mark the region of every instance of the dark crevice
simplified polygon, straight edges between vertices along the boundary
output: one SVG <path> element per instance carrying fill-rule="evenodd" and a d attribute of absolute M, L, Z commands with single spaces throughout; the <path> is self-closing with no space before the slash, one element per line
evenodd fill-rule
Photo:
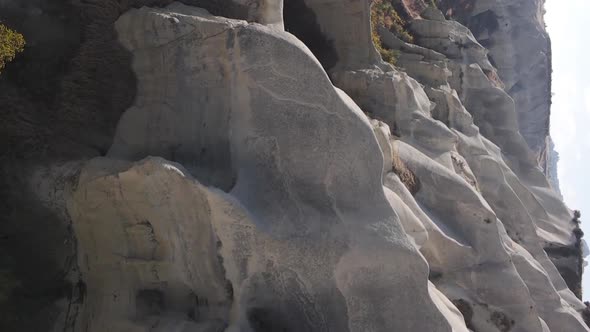
<path fill-rule="evenodd" d="M 496 68 L 497 68 L 497 64 L 495 60 L 492 55 L 488 54 L 487 56 L 488 60 L 493 67 Z"/>
<path fill-rule="evenodd" d="M 221 256 L 222 242 L 218 239 L 217 238 L 216 245 L 217 255 L 217 259 L 219 266 L 222 271 L 221 270 L 221 275 L 223 275 L 225 279 L 225 285 L 226 295 L 229 301 L 230 302 L 234 300 L 234 293 L 233 286 L 229 279 L 226 278 L 227 274 L 224 265 L 224 261 L 222 255 Z"/>
<path fill-rule="evenodd" d="M 510 319 L 507 315 L 502 312 L 496 311 L 495 311 L 491 314 L 490 319 L 490 321 L 502 332 L 509 332 L 515 324 L 515 321 Z"/>
<path fill-rule="evenodd" d="M 138 317 L 144 317 L 154 315 L 158 315 L 162 313 L 165 308 L 164 297 L 163 293 L 159 290 L 155 289 L 140 289 L 136 294 L 136 313 Z"/>
<path fill-rule="evenodd" d="M 472 320 L 473 320 L 473 316 L 474 314 L 473 309 L 470 303 L 463 299 L 455 299 L 457 300 L 452 300 L 452 302 L 462 314 L 467 328 L 475 332 L 477 331 L 473 325 Z"/>
<path fill-rule="evenodd" d="M 585 323 L 589 328 L 590 326 L 590 302 L 586 301 L 584 303 L 586 307 L 582 310 L 582 317 Z"/>
<path fill-rule="evenodd" d="M 491 35 L 499 28 L 499 21 L 496 13 L 490 10 L 486 11 L 469 18 L 465 25 L 470 29 L 474 36 L 478 37 L 478 36 L 487 31 L 488 34 Z"/>
<path fill-rule="evenodd" d="M 338 56 L 332 41 L 328 40 L 322 32 L 315 13 L 306 5 L 304 0 L 284 0 L 284 16 L 285 30 L 291 33 L 305 43 L 306 45 L 318 59 L 326 71 L 334 67 L 338 61 Z"/>
<path fill-rule="evenodd" d="M 250 308 L 247 312 L 247 316 L 251 326 L 255 332 L 288 332 L 293 331 L 285 324 L 284 324 L 279 314 L 272 309 L 254 308 Z"/>
<path fill-rule="evenodd" d="M 580 299 L 582 299 L 582 276 L 584 271 L 583 264 L 583 256 L 582 239 L 584 234 L 580 227 L 580 215 L 579 211 L 575 211 L 572 221 L 576 226 L 572 232 L 576 240 L 574 244 L 569 246 L 553 244 L 551 244 L 544 248 L 545 251 L 556 267 L 566 283 L 569 289 Z"/>
<path fill-rule="evenodd" d="M 553 246 L 546 247 L 545 250 L 548 255 L 558 257 L 572 257 L 577 255 L 577 249 L 574 247 L 558 245 L 551 245 Z"/>
<path fill-rule="evenodd" d="M 19 234 L 14 238 L 6 238 L 0 241 L 0 274 L 5 273 L 10 280 L 4 301 L 0 300 L 0 331 L 44 331 L 55 323 L 62 310 L 69 310 L 64 322 L 56 322 L 69 331 L 74 325 L 80 303 L 83 299 L 83 286 L 66 280 L 68 274 L 76 265 L 75 239 L 67 220 L 46 207 L 38 200 L 38 193 L 30 191 L 31 170 L 46 167 L 57 161 L 85 160 L 104 153 L 108 150 L 120 115 L 131 105 L 135 97 L 136 80 L 131 67 L 131 55 L 118 43 L 113 24 L 120 15 L 132 6 L 163 5 L 172 1 L 128 1 L 104 0 L 66 1 L 31 0 L 27 1 L 0 1 L 0 20 L 23 34 L 27 44 L 23 53 L 7 66 L 0 77 L 0 188 L 0 234 Z"/>

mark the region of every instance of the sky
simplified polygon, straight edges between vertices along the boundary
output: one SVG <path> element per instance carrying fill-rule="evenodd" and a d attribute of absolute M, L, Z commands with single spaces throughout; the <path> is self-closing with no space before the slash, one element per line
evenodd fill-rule
<path fill-rule="evenodd" d="M 586 234 L 585 238 L 590 244 L 590 63 L 589 59 L 590 55 L 590 0 L 547 0 L 545 5 L 546 11 L 545 20 L 552 42 L 553 75 L 552 84 L 553 99 L 551 119 L 551 134 L 560 155 L 560 160 L 558 164 L 558 175 L 560 182 L 560 187 L 565 201 L 570 208 L 580 210 L 582 214 L 582 229 Z M 590 265 L 584 273 L 583 282 L 584 300 L 590 300 Z"/>

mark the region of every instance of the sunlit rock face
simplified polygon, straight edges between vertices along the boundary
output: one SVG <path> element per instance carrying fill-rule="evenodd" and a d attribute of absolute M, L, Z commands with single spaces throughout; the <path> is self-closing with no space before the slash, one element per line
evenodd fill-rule
<path fill-rule="evenodd" d="M 450 331 L 461 322 L 459 311 L 428 283 L 428 264 L 405 234 L 398 217 L 385 195 L 382 183 L 383 156 L 367 118 L 349 97 L 332 85 L 319 63 L 302 43 L 289 34 L 260 26 L 213 16 L 200 9 L 175 4 L 163 9 L 144 8 L 128 12 L 116 23 L 121 42 L 134 53 L 134 69 L 140 82 L 135 105 L 122 116 L 109 157 L 90 162 L 83 170 L 68 207 L 80 239 L 80 267 L 88 289 L 82 319 L 92 331 L 133 329 L 146 330 L 156 322 L 175 329 L 220 326 L 231 331 L 337 331 L 400 330 Z M 133 160 L 157 153 L 194 167 L 185 169 L 155 158 L 124 167 L 118 159 Z M 214 186 L 225 187 L 228 193 L 199 184 L 200 178 Z M 230 185 L 215 179 L 236 178 Z"/>
<path fill-rule="evenodd" d="M 520 132 L 540 162 L 545 166 L 547 154 L 546 138 L 549 134 L 549 123 L 551 99 L 551 47 L 550 40 L 546 32 L 543 18 L 544 10 L 544 0 L 471 0 L 467 1 L 441 0 L 439 4 L 447 16 L 459 21 L 468 27 L 479 42 L 489 50 L 488 58 L 497 69 L 500 77 L 505 85 L 505 90 L 515 100 Z"/>
<path fill-rule="evenodd" d="M 540 110 L 520 111 L 539 86 L 525 85 L 527 78 L 516 63 L 527 56 L 511 43 L 523 40 L 488 31 L 497 44 L 486 44 L 483 31 L 492 18 L 474 15 L 509 6 L 500 1 L 462 1 L 464 11 L 439 2 L 443 12 L 420 0 L 404 0 L 397 4 L 413 43 L 405 42 L 383 26 L 375 30 L 384 47 L 397 51 L 395 67 L 381 60 L 371 37 L 370 5 L 367 1 L 295 0 L 186 0 L 113 5 L 110 24 L 118 47 L 126 53 L 134 87 L 121 114 L 116 114 L 112 132 L 101 132 L 101 152 L 80 154 L 39 166 L 24 180 L 39 202 L 68 232 L 68 263 L 63 272 L 70 287 L 54 308 L 47 331 L 186 331 L 271 332 L 280 331 L 447 331 L 532 332 L 590 331 L 580 315 L 586 306 L 580 301 L 581 241 L 573 216 L 540 167 L 539 123 L 520 120 Z M 536 15 L 535 7 L 521 5 L 518 15 Z M 40 328 L 15 328 L 16 321 L 7 330 L 36 331 Z"/>

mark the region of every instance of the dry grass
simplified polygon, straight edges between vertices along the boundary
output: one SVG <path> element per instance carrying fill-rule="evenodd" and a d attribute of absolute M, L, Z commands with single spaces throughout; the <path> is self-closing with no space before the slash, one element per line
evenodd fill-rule
<path fill-rule="evenodd" d="M 411 193 L 414 196 L 420 189 L 420 182 L 416 175 L 413 173 L 401 159 L 397 150 L 394 145 L 392 156 L 392 169 L 395 174 L 399 176 L 399 177 L 402 182 Z"/>

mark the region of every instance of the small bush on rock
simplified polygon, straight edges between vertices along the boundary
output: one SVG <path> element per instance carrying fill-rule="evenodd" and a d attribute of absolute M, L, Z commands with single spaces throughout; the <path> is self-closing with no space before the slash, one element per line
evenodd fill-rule
<path fill-rule="evenodd" d="M 399 51 L 389 49 L 383 46 L 381 39 L 378 32 L 378 27 L 384 27 L 386 28 L 401 39 L 407 42 L 413 42 L 413 38 L 405 28 L 406 23 L 399 15 L 392 4 L 392 0 L 369 0 L 371 3 L 371 25 L 373 42 L 383 60 L 395 65 L 397 57 L 399 56 Z"/>
<path fill-rule="evenodd" d="M 414 196 L 420 189 L 421 184 L 417 177 L 407 166 L 401 159 L 394 147 L 393 156 L 392 171 L 397 175 L 398 175 L 401 181 Z"/>
<path fill-rule="evenodd" d="M 394 50 L 388 49 L 383 46 L 380 38 L 377 32 L 377 29 L 374 25 L 372 28 L 372 39 L 375 46 L 377 50 L 381 56 L 383 60 L 393 65 L 395 65 L 397 61 L 398 52 Z"/>
<path fill-rule="evenodd" d="M 24 37 L 19 33 L 15 31 L 10 29 L 4 25 L 0 23 L 0 74 L 7 63 L 13 60 L 16 56 L 16 55 L 24 50 L 25 42 Z"/>
<path fill-rule="evenodd" d="M 375 24 L 383 26 L 389 30 L 401 39 L 412 44 L 413 40 L 413 36 L 405 29 L 406 23 L 399 15 L 393 6 L 392 1 L 390 0 L 373 0 L 371 8 L 371 19 L 374 25 Z"/>

